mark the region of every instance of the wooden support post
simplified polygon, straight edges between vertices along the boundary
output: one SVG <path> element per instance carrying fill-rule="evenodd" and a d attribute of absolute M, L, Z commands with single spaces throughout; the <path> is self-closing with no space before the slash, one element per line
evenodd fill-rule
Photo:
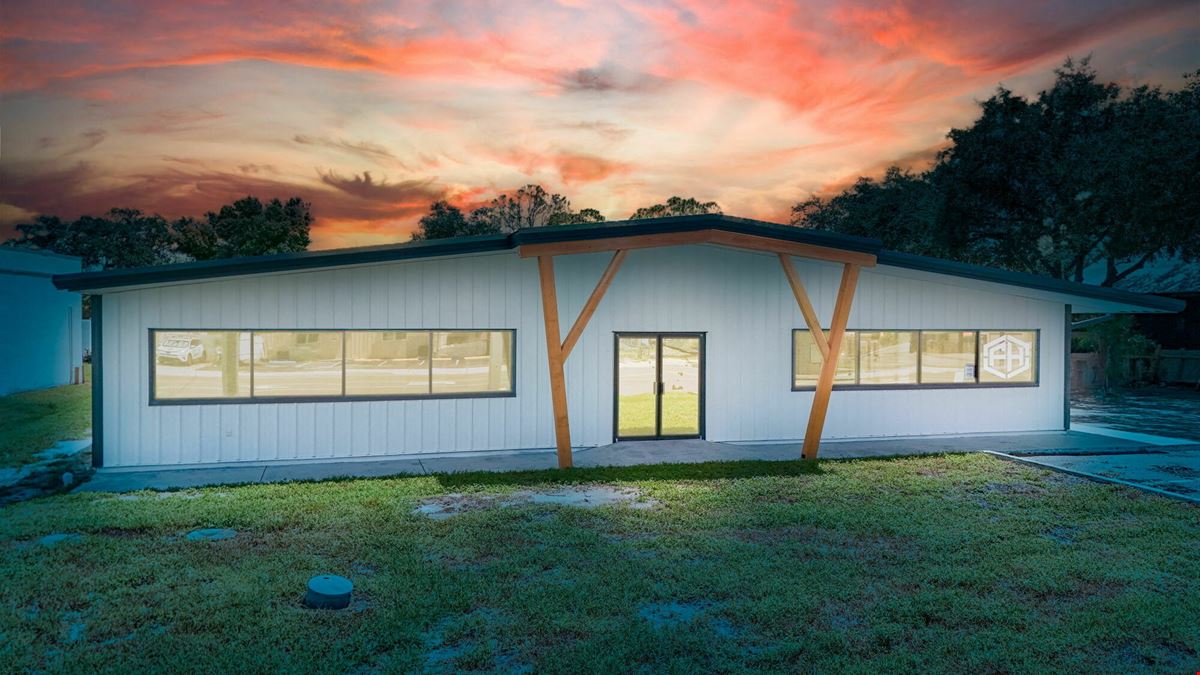
<path fill-rule="evenodd" d="M 858 278 L 859 268 L 856 264 L 846 263 L 843 269 L 828 338 L 829 354 L 823 361 L 803 442 L 802 455 L 803 459 L 815 459 L 818 451 L 841 346 L 849 316 Z"/>
<path fill-rule="evenodd" d="M 821 328 L 819 320 L 802 283 L 788 254 L 779 252 L 778 256 L 784 271 L 803 316 L 823 359 L 828 359 L 830 354 L 829 345 L 825 334 Z"/>
<path fill-rule="evenodd" d="M 627 254 L 627 250 L 617 250 L 614 255 L 562 344 L 562 360 L 566 360 L 585 329 L 587 324 L 610 285 Z"/>
<path fill-rule="evenodd" d="M 570 468 L 573 462 L 563 363 L 562 345 L 560 332 L 553 260 L 552 256 L 538 256 L 538 263 L 551 391 L 555 428 L 557 459 L 560 468 Z"/>

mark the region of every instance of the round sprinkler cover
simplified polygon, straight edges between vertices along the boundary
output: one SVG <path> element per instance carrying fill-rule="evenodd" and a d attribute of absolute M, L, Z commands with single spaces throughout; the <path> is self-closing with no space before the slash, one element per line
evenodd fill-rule
<path fill-rule="evenodd" d="M 348 579 L 337 575 L 323 574 L 312 577 L 308 582 L 305 603 L 308 607 L 318 609 L 342 609 L 349 605 L 354 584 Z"/>

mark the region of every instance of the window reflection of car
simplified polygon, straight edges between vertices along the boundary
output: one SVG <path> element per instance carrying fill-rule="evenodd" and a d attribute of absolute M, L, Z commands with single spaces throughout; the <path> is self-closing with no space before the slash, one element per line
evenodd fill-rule
<path fill-rule="evenodd" d="M 161 342 L 158 346 L 156 352 L 157 361 L 161 363 L 168 361 L 175 361 L 187 365 L 204 360 L 205 350 L 200 338 L 173 338 Z"/>

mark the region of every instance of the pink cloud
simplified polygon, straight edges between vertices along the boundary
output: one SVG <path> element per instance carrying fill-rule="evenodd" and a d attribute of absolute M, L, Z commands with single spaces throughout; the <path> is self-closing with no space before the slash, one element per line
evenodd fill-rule
<path fill-rule="evenodd" d="M 894 161 L 920 169 L 949 126 L 970 123 L 976 100 L 1013 77 L 1035 86 L 1068 54 L 1119 49 L 1137 39 L 1173 47 L 1155 54 L 1117 53 L 1113 60 L 1172 59 L 1155 72 L 1194 70 L 1200 54 L 1193 0 L 1003 1 L 835 0 L 829 3 L 675 0 L 534 0 L 516 12 L 506 3 L 297 0 L 284 10 L 269 2 L 165 2 L 4 0 L 0 5 L 0 92 L 5 92 L 5 156 L 0 164 L 0 210 L 71 216 L 126 205 L 171 215 L 197 214 L 250 192 L 261 197 L 301 195 L 315 204 L 318 245 L 405 238 L 428 202 L 442 196 L 469 207 L 525 182 L 537 182 L 616 218 L 677 193 L 718 200 L 730 213 L 786 218 L 789 203 L 878 172 Z"/>

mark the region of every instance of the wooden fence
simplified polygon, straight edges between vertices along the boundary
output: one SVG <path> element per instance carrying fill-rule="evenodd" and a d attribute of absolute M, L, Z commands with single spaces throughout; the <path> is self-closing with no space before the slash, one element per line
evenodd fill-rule
<path fill-rule="evenodd" d="M 1113 384 L 1128 384 L 1132 385 L 1154 383 L 1200 385 L 1200 350 L 1159 350 L 1154 354 L 1129 357 L 1122 382 Z M 1104 387 L 1104 370 L 1097 353 L 1072 353 L 1071 358 L 1071 388 L 1073 392 L 1090 391 Z"/>

